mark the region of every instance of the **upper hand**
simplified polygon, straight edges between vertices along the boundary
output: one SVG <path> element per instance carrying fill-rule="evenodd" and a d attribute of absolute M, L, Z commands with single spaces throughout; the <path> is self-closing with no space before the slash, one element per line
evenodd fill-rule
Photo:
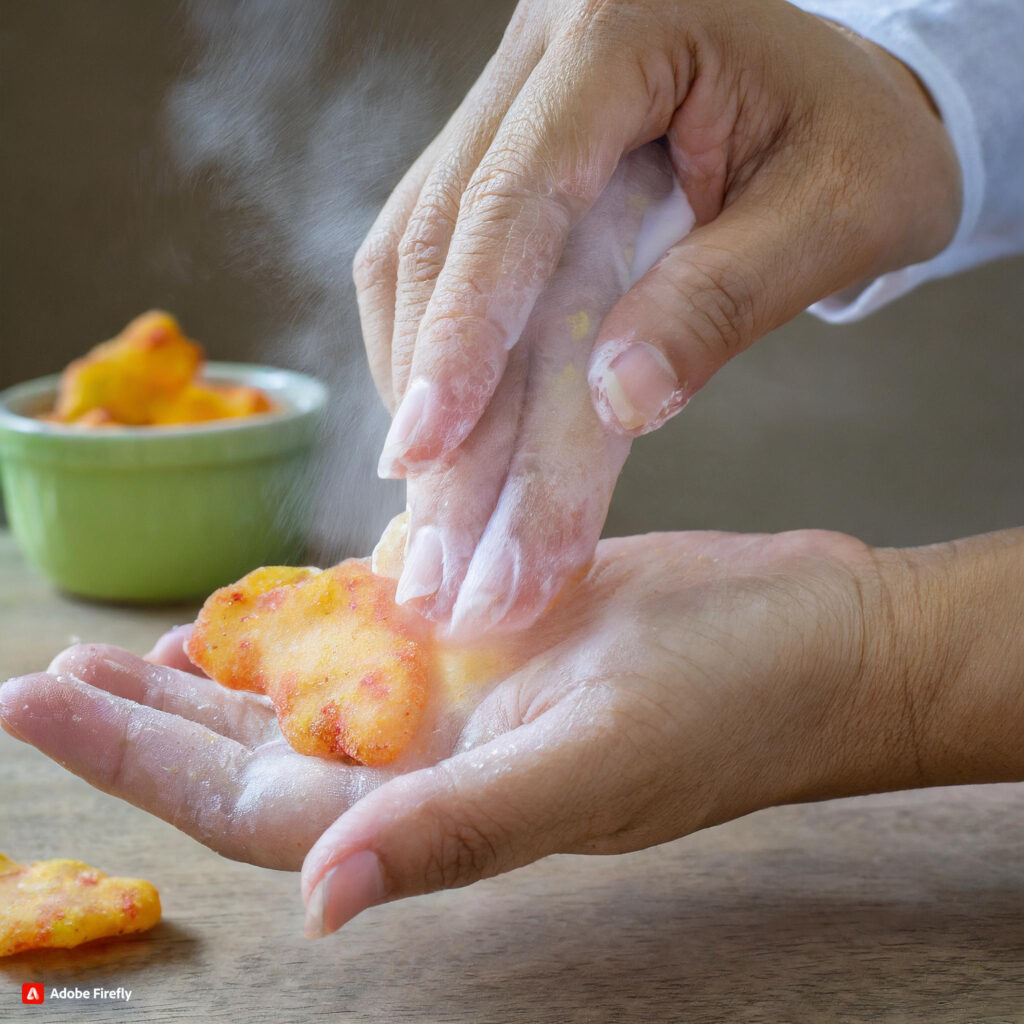
<path fill-rule="evenodd" d="M 573 230 L 560 263 L 535 307 L 483 417 L 459 447 L 408 478 L 409 542 L 396 598 L 448 627 L 449 635 L 461 637 L 526 628 L 551 602 L 569 578 L 585 570 L 593 556 L 616 481 L 630 447 L 630 439 L 603 425 L 590 399 L 586 370 L 595 336 L 608 309 L 627 288 L 640 262 L 651 259 L 642 238 L 653 220 L 669 220 L 679 235 L 692 225 L 692 215 L 683 197 L 673 187 L 669 160 L 660 146 L 650 145 L 630 155 L 621 164 L 593 208 Z"/>
<path fill-rule="evenodd" d="M 413 479 L 411 540 L 423 536 L 402 592 L 436 619 L 455 617 L 472 631 L 530 622 L 564 580 L 591 555 L 629 437 L 655 428 L 676 412 L 733 355 L 816 300 L 879 273 L 932 256 L 951 239 L 959 211 L 958 169 L 950 140 L 922 88 L 901 63 L 873 45 L 779 0 L 698 0 L 676 3 L 523 0 L 495 56 L 452 119 L 396 188 L 356 259 L 356 282 L 367 350 L 378 388 L 394 414 L 381 472 Z M 554 384 L 566 361 L 556 323 L 537 306 L 560 266 L 572 269 L 565 241 L 602 194 L 625 155 L 664 135 L 669 168 L 684 189 L 698 227 L 683 240 L 675 229 L 659 238 L 664 257 L 620 298 L 628 282 L 594 281 L 607 302 L 569 360 L 589 379 L 589 397 L 615 442 L 596 434 L 587 419 L 587 386 L 566 396 Z M 563 436 L 565 415 L 585 426 L 583 442 Z M 560 480 L 566 464 L 581 467 L 578 479 Z M 589 268 L 599 268 L 604 251 L 594 249 Z M 571 286 L 553 304 L 571 306 Z M 615 251 L 605 275 L 615 278 Z"/>

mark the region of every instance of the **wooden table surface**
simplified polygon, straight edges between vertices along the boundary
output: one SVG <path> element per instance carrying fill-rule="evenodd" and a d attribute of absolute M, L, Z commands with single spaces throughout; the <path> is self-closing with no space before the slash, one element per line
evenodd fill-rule
<path fill-rule="evenodd" d="M 0 733 L 0 848 L 21 861 L 71 855 L 112 873 L 145 876 L 161 889 L 165 918 L 150 934 L 71 950 L 24 954 L 0 961 L 0 1021 L 291 1022 L 663 1022 L 916 1022 L 938 1024 L 1024 1021 L 1024 786 L 984 786 L 896 794 L 769 810 L 658 848 L 614 858 L 555 857 L 479 885 L 371 909 L 327 941 L 303 940 L 297 877 L 224 860 L 162 822 L 92 788 L 28 747 Z M 141 653 L 164 627 L 190 619 L 191 608 L 135 610 L 83 603 L 60 596 L 25 566 L 7 536 L 0 537 L 0 679 L 40 668 L 74 637 L 115 642 Z M 21 984 L 28 980 L 54 987 L 131 989 L 131 1000 L 21 1005 Z"/>

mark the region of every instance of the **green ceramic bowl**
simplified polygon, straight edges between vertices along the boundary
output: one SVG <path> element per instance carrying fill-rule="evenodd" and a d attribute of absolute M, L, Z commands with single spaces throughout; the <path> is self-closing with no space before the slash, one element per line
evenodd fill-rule
<path fill-rule="evenodd" d="M 246 364 L 210 363 L 203 372 L 208 379 L 259 387 L 271 396 L 279 410 L 265 415 L 185 426 L 83 429 L 33 419 L 53 406 L 58 378 L 53 376 L 24 383 L 0 393 L 0 472 L 8 521 L 26 557 L 64 591 L 93 598 L 134 602 L 161 602 L 202 598 L 257 566 L 267 564 L 296 564 L 303 560 L 310 518 L 309 466 L 318 417 L 326 402 L 326 387 L 313 378 L 293 372 Z"/>

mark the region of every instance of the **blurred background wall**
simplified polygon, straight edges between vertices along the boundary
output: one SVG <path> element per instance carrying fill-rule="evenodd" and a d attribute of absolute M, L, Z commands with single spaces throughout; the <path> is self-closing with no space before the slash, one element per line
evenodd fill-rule
<path fill-rule="evenodd" d="M 336 392 L 326 436 L 318 510 L 320 557 L 365 552 L 402 500 L 402 486 L 378 482 L 372 468 L 388 422 L 364 367 L 350 275 L 351 256 L 394 182 L 446 119 L 496 46 L 513 5 L 505 0 L 384 0 L 377 2 L 254 0 L 185 4 L 156 0 L 6 0 L 0 8 L 3 161 L 0 170 L 2 213 L 0 387 L 56 370 L 147 307 L 169 308 L 214 358 L 263 361 L 322 374 Z M 606 533 L 686 528 L 773 530 L 810 526 L 843 530 L 882 545 L 924 543 L 1024 522 L 1024 261 L 1018 258 L 925 288 L 858 325 L 835 329 L 803 315 L 730 364 L 669 427 L 637 443 L 618 490 Z"/>

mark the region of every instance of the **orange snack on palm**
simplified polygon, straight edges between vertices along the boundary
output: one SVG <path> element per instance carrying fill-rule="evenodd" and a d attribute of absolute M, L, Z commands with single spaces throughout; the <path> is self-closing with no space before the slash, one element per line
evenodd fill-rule
<path fill-rule="evenodd" d="M 191 660 L 224 686 L 267 694 L 274 704 L 282 731 L 292 747 L 301 753 L 336 758 L 348 757 L 364 765 L 378 766 L 390 763 L 409 745 L 423 717 L 432 670 L 433 645 L 413 615 L 394 603 L 395 581 L 372 574 L 366 560 L 351 559 L 327 570 L 283 567 L 264 567 L 210 596 L 199 615 L 187 648 Z"/>
<path fill-rule="evenodd" d="M 126 425 L 144 425 L 151 422 L 151 407 L 154 402 L 167 401 L 182 391 L 199 371 L 203 361 L 202 349 L 183 335 L 177 321 L 165 312 L 151 311 L 136 318 L 116 337 L 97 346 L 85 356 L 71 363 L 62 373 L 55 412 L 61 421 L 73 422 L 96 410 L 103 410 L 110 420 Z"/>
<path fill-rule="evenodd" d="M 160 921 L 161 909 L 158 892 L 151 884 L 140 879 L 111 877 L 78 860 L 57 859 L 20 865 L 0 852 L 0 957 L 33 949 L 50 948 L 70 948 L 96 939 L 145 931 Z"/>

